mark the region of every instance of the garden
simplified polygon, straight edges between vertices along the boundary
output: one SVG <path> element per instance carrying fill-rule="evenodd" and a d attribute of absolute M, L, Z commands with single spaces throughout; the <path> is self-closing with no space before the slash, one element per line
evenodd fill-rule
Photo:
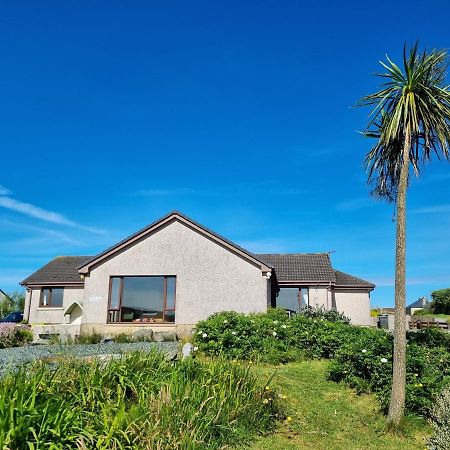
<path fill-rule="evenodd" d="M 176 349 L 176 343 L 132 342 L 121 335 L 116 343 L 91 343 L 96 339 L 85 337 L 86 344 L 57 344 L 34 347 L 25 346 L 29 331 L 20 324 L 2 343 L 23 346 L 0 351 L 38 352 L 36 357 L 8 367 L 0 382 L 0 449 L 145 449 L 205 449 L 236 448 L 250 445 L 252 449 L 303 448 L 424 448 L 426 440 L 430 449 L 443 449 L 448 441 L 450 415 L 448 401 L 450 378 L 450 335 L 437 329 L 428 329 L 408 333 L 407 364 L 407 414 L 402 435 L 386 433 L 384 415 L 389 401 L 392 366 L 392 335 L 383 330 L 352 326 L 347 318 L 335 311 L 308 308 L 290 318 L 283 309 L 272 309 L 268 313 L 246 315 L 233 312 L 218 313 L 199 323 L 195 329 L 191 357 L 174 361 L 166 355 Z M 436 432 L 430 441 L 432 430 L 428 424 L 430 420 Z"/>

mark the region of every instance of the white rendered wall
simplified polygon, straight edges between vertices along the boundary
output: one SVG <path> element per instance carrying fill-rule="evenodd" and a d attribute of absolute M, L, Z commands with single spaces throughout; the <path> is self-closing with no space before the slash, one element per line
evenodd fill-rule
<path fill-rule="evenodd" d="M 111 276 L 154 275 L 176 275 L 176 325 L 194 324 L 216 312 L 230 310 L 245 313 L 266 311 L 268 302 L 269 282 L 259 268 L 178 221 L 174 221 L 157 232 L 145 238 L 91 270 L 85 279 L 85 288 L 82 324 L 105 324 L 107 319 L 109 281 Z"/>

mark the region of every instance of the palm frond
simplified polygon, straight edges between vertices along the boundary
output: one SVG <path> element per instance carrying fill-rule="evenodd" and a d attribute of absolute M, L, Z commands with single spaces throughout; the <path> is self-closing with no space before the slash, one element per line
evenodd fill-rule
<path fill-rule="evenodd" d="M 417 42 L 408 52 L 406 47 L 403 48 L 403 65 L 402 69 L 386 56 L 387 62 L 380 62 L 386 72 L 376 75 L 386 80 L 378 91 L 361 99 L 359 105 L 372 107 L 369 124 L 363 135 L 376 139 L 377 141 L 365 158 L 369 182 L 374 184 L 374 194 L 391 201 L 395 199 L 400 173 L 403 161 L 402 153 L 406 137 L 410 143 L 409 155 L 412 168 L 416 175 L 420 175 L 420 166 L 434 155 L 440 158 L 449 159 L 450 141 L 450 87 L 446 81 L 448 66 L 448 54 L 446 50 L 420 51 Z"/>

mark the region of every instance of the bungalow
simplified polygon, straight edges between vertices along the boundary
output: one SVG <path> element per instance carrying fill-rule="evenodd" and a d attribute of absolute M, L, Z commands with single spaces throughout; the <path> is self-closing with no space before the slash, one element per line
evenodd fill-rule
<path fill-rule="evenodd" d="M 74 335 L 95 332 L 103 334 L 133 333 L 137 327 L 149 327 L 163 331 L 176 331 L 181 335 L 189 333 L 197 322 L 218 311 L 232 310 L 244 313 L 265 312 L 269 306 L 279 306 L 295 312 L 308 305 L 335 308 L 348 316 L 355 324 L 370 325 L 370 293 L 375 287 L 372 283 L 333 269 L 328 253 L 308 254 L 254 254 L 199 224 L 179 212 L 172 212 L 113 246 L 94 256 L 65 256 L 56 258 L 24 280 L 21 284 L 26 287 L 25 318 L 32 325 L 36 335 L 62 333 Z"/>

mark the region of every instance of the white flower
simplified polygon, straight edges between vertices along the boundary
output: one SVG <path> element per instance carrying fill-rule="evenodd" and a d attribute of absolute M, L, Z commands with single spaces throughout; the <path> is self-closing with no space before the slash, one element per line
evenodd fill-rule
<path fill-rule="evenodd" d="M 206 338 L 208 336 L 207 333 L 203 333 L 202 336 L 204 338 Z"/>
<path fill-rule="evenodd" d="M 236 335 L 238 333 L 236 331 L 232 331 L 232 335 Z"/>
<path fill-rule="evenodd" d="M 277 336 L 277 332 L 276 334 L 275 330 L 272 334 L 274 337 Z"/>
<path fill-rule="evenodd" d="M 196 347 L 195 345 L 193 348 L 193 351 L 197 351 L 198 349 L 197 345 Z"/>
<path fill-rule="evenodd" d="M 284 329 L 288 328 L 287 327 L 287 325 L 283 324 L 282 327 Z"/>
<path fill-rule="evenodd" d="M 363 348 L 362 353 L 366 353 L 367 351 L 368 350 L 364 349 Z"/>
<path fill-rule="evenodd" d="M 272 322 L 275 324 L 278 324 L 278 321 L 276 320 Z"/>
<path fill-rule="evenodd" d="M 388 360 L 387 359 L 383 357 L 382 359 L 381 357 L 381 362 L 384 363 L 388 362 Z"/>
<path fill-rule="evenodd" d="M 222 322 L 225 324 L 229 323 L 228 322 L 226 319 Z"/>

